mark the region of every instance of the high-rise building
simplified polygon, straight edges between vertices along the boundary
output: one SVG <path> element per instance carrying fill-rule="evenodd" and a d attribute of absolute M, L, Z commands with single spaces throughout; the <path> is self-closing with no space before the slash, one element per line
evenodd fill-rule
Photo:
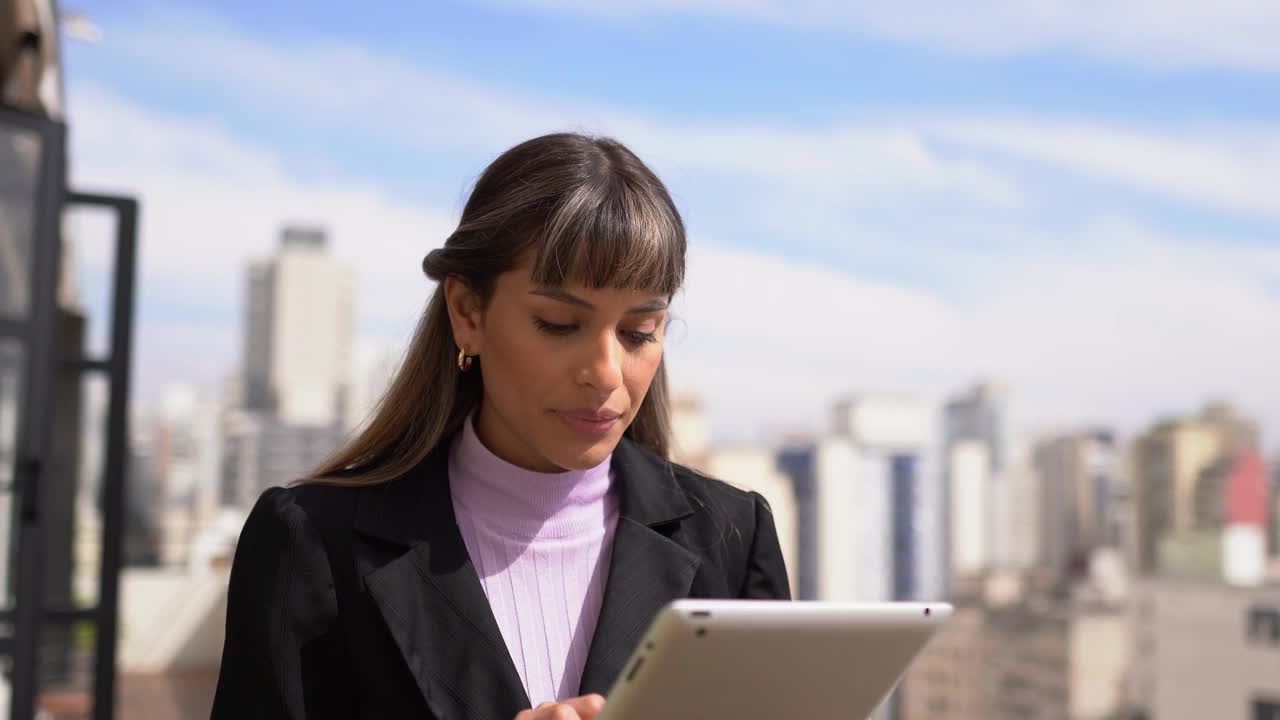
<path fill-rule="evenodd" d="M 787 442 L 778 452 L 777 467 L 791 481 L 796 501 L 797 561 L 795 569 L 798 598 L 839 601 L 886 601 L 893 596 L 890 467 L 883 455 L 863 452 L 848 438 L 833 438 Z"/>
<path fill-rule="evenodd" d="M 944 589 L 950 587 L 954 576 L 961 572 L 972 572 L 989 566 L 994 560 L 990 540 L 978 541 L 974 532 L 972 518 L 962 518 L 959 513 L 980 505 L 984 524 L 991 523 L 1004 527 L 1012 523 L 1000 523 L 993 511 L 998 508 L 1010 509 L 1015 504 L 1006 496 L 1011 489 L 1004 481 L 1003 472 L 1009 462 L 1012 449 L 1008 415 L 1007 389 L 999 383 L 981 383 L 946 403 L 943 413 L 943 448 L 942 521 L 943 565 L 940 575 Z M 955 485 L 960 481 L 954 475 L 956 461 L 962 464 L 965 485 L 958 498 Z M 958 556 L 964 557 L 968 565 L 962 569 L 951 566 Z M 981 469 L 972 463 L 980 455 L 983 459 Z M 980 557 L 973 554 L 981 544 Z M 957 550 L 958 543 L 966 546 Z M 963 446 L 957 454 L 956 446 Z"/>
<path fill-rule="evenodd" d="M 992 565 L 991 513 L 992 509 L 990 459 L 988 446 L 976 440 L 959 440 L 949 445 L 946 462 L 950 501 L 948 510 L 950 521 L 948 565 L 953 583 L 967 577 L 981 574 Z"/>
<path fill-rule="evenodd" d="M 312 427 L 286 424 L 266 414 L 237 410 L 227 414 L 223 421 L 223 461 L 220 504 L 225 507 L 249 509 L 265 489 L 275 486 L 285 486 L 304 477 L 327 457 L 339 449 L 348 436 L 341 426 Z"/>
<path fill-rule="evenodd" d="M 276 256 L 255 262 L 249 267 L 244 355 L 244 408 L 264 412 L 291 426 L 323 427 L 344 423 L 350 374 L 353 333 L 353 278 L 351 268 L 328 253 L 324 230 L 291 226 L 284 229 Z"/>
<path fill-rule="evenodd" d="M 1263 582 L 1267 566 L 1268 503 L 1265 468 L 1258 452 L 1246 451 L 1232 457 L 1224 457 L 1210 464 L 1201 474 L 1195 491 L 1193 527 L 1189 531 L 1165 535 L 1159 546 L 1159 568 L 1162 574 L 1203 579 L 1243 586 L 1257 585 Z"/>
<path fill-rule="evenodd" d="M 1010 459 L 1012 447 L 1008 416 L 1008 391 L 1001 383 L 982 383 L 949 401 L 944 408 L 944 441 L 949 445 L 962 440 L 976 441 L 986 446 L 993 473 L 1003 469 Z"/>
<path fill-rule="evenodd" d="M 1082 570 L 1084 561 L 1095 547 L 1120 547 L 1126 510 L 1119 474 L 1119 462 L 1114 437 L 1105 430 L 1060 435 L 1044 440 L 1035 448 L 1034 459 L 1039 481 L 1039 565 L 1060 572 Z"/>
<path fill-rule="evenodd" d="M 1036 566 L 1040 553 L 1041 518 L 1040 485 L 1039 474 L 1025 455 L 1020 454 L 994 475 L 990 493 L 991 502 L 990 563 L 993 568 L 1020 570 L 1027 570 Z"/>
<path fill-rule="evenodd" d="M 935 466 L 935 413 L 928 404 L 912 397 L 884 394 L 864 394 L 840 400 L 833 406 L 833 430 L 835 434 L 852 440 L 860 453 L 883 463 L 887 475 L 880 480 L 888 486 L 891 580 L 891 597 L 901 600 L 939 597 L 943 591 L 941 580 L 941 478 Z"/>
<path fill-rule="evenodd" d="M 154 486 L 149 498 L 155 505 L 155 515 L 159 536 L 160 564 L 170 566 L 182 565 L 187 562 L 191 542 L 200 528 L 212 521 L 218 510 L 221 480 L 222 445 L 220 416 L 221 412 L 217 398 L 186 384 L 173 384 L 163 389 L 156 414 L 150 421 L 152 440 L 151 468 Z"/>
<path fill-rule="evenodd" d="M 352 393 L 353 283 L 351 267 L 328 254 L 326 234 L 320 229 L 292 226 L 284 228 L 276 256 L 256 262 L 249 266 L 243 374 L 228 386 L 240 393 L 240 402 L 231 403 L 223 416 L 224 453 L 220 494 L 223 504 L 247 509 L 265 488 L 297 481 L 340 447 L 352 426 L 363 420 L 353 401 L 371 406 L 370 398 L 355 398 Z"/>
<path fill-rule="evenodd" d="M 1132 462 L 1135 558 L 1138 571 L 1147 574 L 1158 570 L 1159 548 L 1164 536 L 1170 533 L 1190 533 L 1194 527 L 1194 505 L 1196 485 L 1202 474 L 1220 456 L 1222 448 L 1221 436 L 1214 427 L 1201 421 L 1169 421 L 1159 424 L 1137 439 L 1134 446 Z"/>
<path fill-rule="evenodd" d="M 1260 449 L 1260 429 L 1256 420 L 1242 416 L 1234 406 L 1225 402 L 1217 402 L 1205 405 L 1199 416 L 1199 421 L 1214 429 L 1219 436 L 1221 444 L 1221 452 L 1227 456 Z"/>
<path fill-rule="evenodd" d="M 1269 555 L 1273 558 L 1280 559 L 1280 456 L 1275 456 L 1270 465 L 1270 487 L 1268 495 L 1271 499 L 1270 506 L 1270 514 Z"/>

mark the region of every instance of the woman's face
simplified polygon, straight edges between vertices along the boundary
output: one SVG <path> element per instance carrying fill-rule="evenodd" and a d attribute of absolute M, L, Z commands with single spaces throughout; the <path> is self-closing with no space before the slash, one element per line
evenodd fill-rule
<path fill-rule="evenodd" d="M 500 458 L 527 469 L 548 472 L 597 466 L 612 452 L 643 402 L 661 361 L 668 297 L 643 291 L 589 288 L 571 285 L 550 287 L 533 284 L 530 262 L 500 276 L 488 306 L 481 309 L 478 298 L 456 279 L 447 279 L 445 290 L 456 340 L 471 354 L 478 355 L 485 391 L 476 427 L 480 439 Z"/>

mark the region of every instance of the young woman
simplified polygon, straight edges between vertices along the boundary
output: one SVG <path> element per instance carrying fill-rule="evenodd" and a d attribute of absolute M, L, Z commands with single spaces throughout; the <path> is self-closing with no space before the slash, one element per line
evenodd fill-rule
<path fill-rule="evenodd" d="M 240 537 L 230 581 L 225 644 L 213 718 L 414 718 L 418 720 L 591 720 L 600 710 L 609 687 L 657 611 L 674 598 L 788 598 L 788 582 L 771 514 L 763 499 L 669 462 L 671 420 L 662 346 L 671 298 L 684 281 L 686 240 L 683 223 L 664 185 L 631 151 L 613 140 L 558 133 L 527 141 L 494 160 L 477 181 L 456 231 L 423 261 L 424 273 L 437 283 L 402 365 L 366 429 L 309 478 L 288 488 L 270 488 L 257 502 Z"/>

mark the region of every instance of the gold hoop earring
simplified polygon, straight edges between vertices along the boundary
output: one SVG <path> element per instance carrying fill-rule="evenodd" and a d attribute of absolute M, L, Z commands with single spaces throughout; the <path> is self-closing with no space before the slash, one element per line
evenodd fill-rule
<path fill-rule="evenodd" d="M 472 367 L 473 357 L 467 355 L 465 349 L 460 349 L 457 360 L 458 369 L 462 372 L 466 372 Z"/>

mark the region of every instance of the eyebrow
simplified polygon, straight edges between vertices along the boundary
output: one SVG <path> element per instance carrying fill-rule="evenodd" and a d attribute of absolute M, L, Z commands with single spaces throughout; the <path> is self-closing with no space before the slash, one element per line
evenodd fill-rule
<path fill-rule="evenodd" d="M 530 295 L 538 295 L 593 311 L 597 308 L 586 300 L 560 289 L 548 287 L 549 288 L 540 288 L 530 291 Z M 655 299 L 643 304 L 627 309 L 624 314 L 638 314 L 661 311 L 667 309 L 669 303 L 661 299 Z"/>

